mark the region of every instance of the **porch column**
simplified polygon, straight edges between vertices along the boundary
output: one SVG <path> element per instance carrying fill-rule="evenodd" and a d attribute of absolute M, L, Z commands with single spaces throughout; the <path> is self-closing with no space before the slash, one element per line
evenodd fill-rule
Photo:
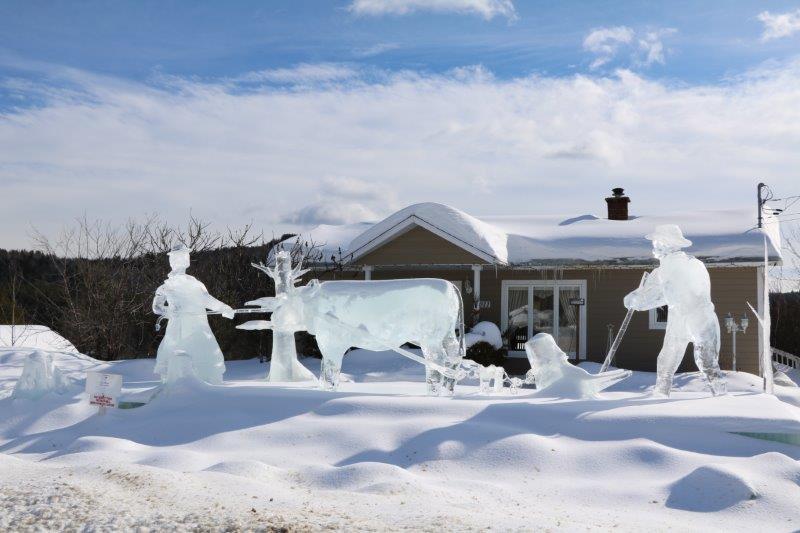
<path fill-rule="evenodd" d="M 366 265 L 362 267 L 362 269 L 364 273 L 364 280 L 371 280 L 372 276 L 373 266 L 367 265 Z"/>
<path fill-rule="evenodd" d="M 480 276 L 482 269 L 482 265 L 472 265 L 473 275 L 473 286 L 474 306 L 476 310 L 479 308 L 480 298 Z"/>

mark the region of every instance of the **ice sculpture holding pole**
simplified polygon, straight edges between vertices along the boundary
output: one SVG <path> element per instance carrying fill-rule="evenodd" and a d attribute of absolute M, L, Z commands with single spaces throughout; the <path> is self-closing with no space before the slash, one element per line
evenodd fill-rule
<path fill-rule="evenodd" d="M 660 261 L 660 266 L 652 271 L 641 287 L 628 294 L 624 299 L 625 308 L 644 311 L 666 305 L 668 309 L 668 319 L 663 346 L 657 360 L 657 378 L 654 394 L 668 396 L 671 389 L 673 377 L 680 364 L 688 344 L 693 343 L 695 364 L 705 376 L 713 395 L 726 394 L 726 384 L 719 367 L 720 327 L 710 295 L 710 278 L 704 263 L 680 250 L 693 244 L 684 237 L 679 227 L 675 225 L 661 225 L 656 227 L 654 232 L 645 237 L 653 242 L 653 255 Z"/>
<path fill-rule="evenodd" d="M 168 278 L 156 291 L 152 306 L 154 314 L 161 315 L 157 323 L 156 330 L 160 328 L 160 322 L 165 319 L 169 320 L 164 338 L 158 348 L 155 368 L 154 372 L 161 376 L 163 382 L 167 380 L 170 359 L 175 353 L 184 352 L 191 358 L 195 373 L 201 379 L 212 384 L 221 384 L 225 368 L 223 356 L 215 337 L 208 324 L 207 314 L 220 314 L 229 319 L 234 318 L 234 309 L 211 296 L 204 285 L 194 277 L 185 273 L 190 264 L 190 249 L 179 243 L 168 253 L 171 269 Z"/>
<path fill-rule="evenodd" d="M 559 348 L 552 335 L 545 333 L 539 333 L 525 344 L 525 350 L 535 377 L 538 390 L 548 390 L 548 393 L 561 398 L 584 399 L 594 398 L 601 391 L 630 376 L 632 371 L 620 369 L 595 375 L 569 363 L 566 353 Z"/>
<path fill-rule="evenodd" d="M 389 349 L 426 364 L 426 378 L 428 393 L 434 395 L 451 395 L 456 381 L 468 373 L 459 368 L 464 351 L 463 341 L 456 336 L 456 330 L 463 331 L 463 311 L 460 294 L 452 283 L 439 279 L 405 279 L 380 281 L 330 281 L 321 283 L 314 279 L 306 285 L 273 297 L 262 298 L 249 303 L 259 306 L 265 312 L 272 312 L 271 323 L 263 322 L 277 331 L 307 331 L 315 336 L 322 355 L 320 378 L 321 388 L 334 391 L 338 386 L 343 355 L 351 346 L 377 351 Z M 401 347 L 409 341 L 420 346 L 424 359 Z M 479 365 L 475 364 L 472 370 L 476 372 Z"/>
<path fill-rule="evenodd" d="M 303 381 L 316 379 L 314 374 L 298 362 L 294 334 L 296 330 L 291 327 L 285 328 L 278 326 L 275 322 L 251 321 L 236 327 L 240 329 L 267 329 L 272 327 L 273 331 L 270 371 L 267 380 L 270 382 Z M 275 255 L 275 265 L 273 269 L 263 264 L 253 264 L 254 267 L 264 272 L 274 280 L 276 297 L 287 297 L 298 289 L 294 286 L 299 282 L 302 275 L 309 271 L 301 269 L 301 263 L 292 268 L 291 254 L 284 250 L 279 250 Z M 261 305 L 262 300 L 256 300 L 245 303 L 247 305 Z"/>

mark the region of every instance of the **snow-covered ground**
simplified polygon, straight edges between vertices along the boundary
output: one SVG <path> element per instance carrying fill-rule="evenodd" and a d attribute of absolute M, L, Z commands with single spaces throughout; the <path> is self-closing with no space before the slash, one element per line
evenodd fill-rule
<path fill-rule="evenodd" d="M 736 435 L 732 432 L 800 434 L 800 390 L 780 387 L 781 399 L 759 393 L 759 379 L 746 374 L 729 375 L 731 395 L 710 399 L 696 374 L 678 376 L 678 389 L 669 400 L 647 397 L 655 376 L 641 372 L 607 392 L 601 401 L 569 401 L 549 398 L 527 388 L 517 396 L 480 397 L 474 385 L 459 386 L 455 399 L 425 397 L 421 367 L 395 354 L 355 351 L 345 356 L 344 371 L 349 378 L 337 393 L 322 392 L 301 384 L 267 384 L 263 380 L 268 367 L 253 360 L 227 363 L 226 383 L 221 387 L 184 383 L 159 394 L 146 406 L 98 415 L 83 393 L 85 370 L 104 370 L 124 375 L 124 394 L 130 401 L 147 397 L 154 386 L 153 359 L 101 363 L 76 353 L 54 353 L 56 362 L 75 382 L 69 393 L 34 401 L 9 398 L 28 350 L 0 350 L 0 530 L 82 528 L 106 530 L 143 526 L 155 529 L 268 529 L 273 528 L 443 531 L 491 528 L 495 530 L 730 530 L 793 531 L 800 528 L 800 446 Z M 305 360 L 316 373 L 320 361 Z"/>

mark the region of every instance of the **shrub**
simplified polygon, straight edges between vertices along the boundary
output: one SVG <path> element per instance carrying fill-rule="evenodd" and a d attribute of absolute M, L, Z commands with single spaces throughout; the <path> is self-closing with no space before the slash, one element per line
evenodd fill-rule
<path fill-rule="evenodd" d="M 466 358 L 470 359 L 482 365 L 486 366 L 493 365 L 502 367 L 505 361 L 506 353 L 506 349 L 495 349 L 490 343 L 483 341 L 479 341 L 468 348 L 466 354 Z"/>

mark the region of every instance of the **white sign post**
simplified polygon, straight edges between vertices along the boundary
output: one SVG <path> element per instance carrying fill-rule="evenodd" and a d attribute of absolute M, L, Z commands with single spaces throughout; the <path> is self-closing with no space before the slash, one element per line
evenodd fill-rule
<path fill-rule="evenodd" d="M 122 376 L 117 374 L 109 374 L 97 372 L 87 372 L 86 385 L 86 391 L 89 396 L 89 404 L 99 406 L 98 414 L 105 414 L 107 407 L 116 407 L 121 392 L 122 382 Z"/>

